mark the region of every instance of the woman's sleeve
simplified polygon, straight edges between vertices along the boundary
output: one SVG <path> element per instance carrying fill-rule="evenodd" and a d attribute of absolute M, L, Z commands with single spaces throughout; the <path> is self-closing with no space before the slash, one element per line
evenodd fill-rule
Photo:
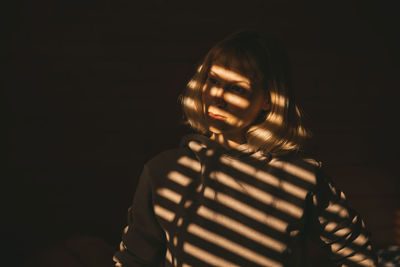
<path fill-rule="evenodd" d="M 113 259 L 116 263 L 116 266 L 159 266 L 161 262 L 165 259 L 165 233 L 156 219 L 153 208 L 151 181 L 148 168 L 145 166 L 140 177 L 132 205 L 128 211 L 128 225 L 124 230 L 122 236 L 122 241 L 120 245 L 120 251 L 116 252 Z"/>
<path fill-rule="evenodd" d="M 377 266 L 377 257 L 370 239 L 370 235 L 367 231 L 363 221 L 357 212 L 348 206 L 344 193 L 335 187 L 330 178 L 318 167 L 317 176 L 317 184 L 314 190 L 307 196 L 308 207 L 311 212 L 309 227 L 311 227 L 312 238 L 328 251 L 332 261 L 339 266 Z"/>

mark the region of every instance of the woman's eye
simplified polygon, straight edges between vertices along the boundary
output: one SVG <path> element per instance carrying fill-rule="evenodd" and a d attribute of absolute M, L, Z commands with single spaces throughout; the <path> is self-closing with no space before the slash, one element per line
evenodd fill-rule
<path fill-rule="evenodd" d="M 217 85 L 218 83 L 218 82 L 215 78 L 211 77 L 208 77 L 208 79 L 209 83 L 213 85 Z"/>
<path fill-rule="evenodd" d="M 244 94 L 248 91 L 246 89 L 240 86 L 234 85 L 232 87 L 231 85 L 231 89 L 230 87 L 231 91 L 232 91 L 239 94 Z"/>

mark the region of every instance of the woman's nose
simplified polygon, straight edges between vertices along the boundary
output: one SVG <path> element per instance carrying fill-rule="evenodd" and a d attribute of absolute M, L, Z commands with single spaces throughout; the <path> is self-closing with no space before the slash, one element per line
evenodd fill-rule
<path fill-rule="evenodd" d="M 215 105 L 222 108 L 226 107 L 226 103 L 227 104 L 224 98 L 224 89 L 222 88 L 218 88 L 218 92 L 216 93 L 214 97 Z"/>
<path fill-rule="evenodd" d="M 221 86 L 213 86 L 210 91 L 210 95 L 212 96 L 214 104 L 219 107 L 223 108 L 226 107 L 226 103 L 227 104 L 224 98 L 224 91 L 225 91 L 223 87 Z"/>
<path fill-rule="evenodd" d="M 211 90 L 210 95 L 216 98 L 220 98 L 223 97 L 224 91 L 223 87 L 219 86 L 215 86 L 211 88 Z"/>

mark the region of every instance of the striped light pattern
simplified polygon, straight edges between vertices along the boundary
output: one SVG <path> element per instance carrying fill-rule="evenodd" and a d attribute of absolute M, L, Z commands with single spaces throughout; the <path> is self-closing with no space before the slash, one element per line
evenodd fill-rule
<path fill-rule="evenodd" d="M 316 174 L 320 164 L 316 161 L 307 159 L 281 160 L 275 158 L 267 162 L 264 157 L 238 153 L 233 155 L 222 152 L 199 141 L 191 140 L 188 145 L 192 152 L 183 154 L 175 159 L 175 167 L 170 169 L 161 176 L 152 196 L 154 214 L 165 233 L 167 246 L 165 256 L 165 266 L 287 266 L 289 243 L 302 232 L 301 226 L 304 218 L 307 196 L 311 195 L 311 205 L 318 207 L 320 200 L 318 194 L 312 193 L 318 183 Z M 349 266 L 374 266 L 370 254 L 372 248 L 362 220 L 347 207 L 344 194 L 328 181 L 325 185 L 327 190 L 334 197 L 317 217 L 316 221 L 321 227 L 320 239 L 330 250 L 334 259 L 340 259 L 343 264 Z M 125 252 L 128 248 L 122 242 L 119 249 Z M 130 230 L 126 228 L 123 234 L 129 234 Z M 124 266 L 117 262 L 117 266 Z"/>

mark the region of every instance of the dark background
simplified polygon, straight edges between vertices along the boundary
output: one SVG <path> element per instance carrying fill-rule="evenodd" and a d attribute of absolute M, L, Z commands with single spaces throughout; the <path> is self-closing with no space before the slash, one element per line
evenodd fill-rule
<path fill-rule="evenodd" d="M 5 258 L 17 266 L 28 260 L 42 262 L 52 252 L 57 260 L 66 257 L 78 258 L 85 253 L 97 258 L 106 258 L 118 247 L 121 231 L 125 224 L 126 211 L 132 199 L 139 172 L 146 161 L 159 152 L 177 146 L 180 139 L 188 131 L 181 123 L 181 112 L 177 99 L 198 63 L 213 44 L 232 32 L 245 27 L 259 30 L 279 40 L 285 47 L 292 61 L 293 80 L 299 105 L 303 108 L 312 126 L 314 137 L 310 149 L 317 159 L 322 160 L 339 187 L 345 191 L 351 205 L 362 214 L 378 248 L 400 243 L 400 182 L 397 167 L 399 163 L 398 125 L 399 87 L 399 1 L 290 1 L 286 0 L 210 1 L 156 0 L 150 1 L 106 0 L 88 1 L 40 1 L 3 2 L 1 10 L 1 68 L 6 134 L 4 149 L 6 153 L 6 167 L 2 169 L 1 236 Z M 62 266 L 52 263 L 38 263 L 42 266 Z M 85 260 L 78 259 L 83 266 L 90 266 Z"/>

